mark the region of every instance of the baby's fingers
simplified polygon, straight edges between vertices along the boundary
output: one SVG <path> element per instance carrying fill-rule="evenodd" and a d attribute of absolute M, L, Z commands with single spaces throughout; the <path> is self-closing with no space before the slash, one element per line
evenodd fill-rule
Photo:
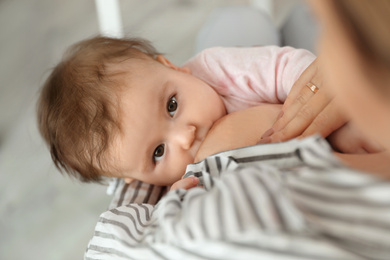
<path fill-rule="evenodd" d="M 176 182 L 171 186 L 170 190 L 185 189 L 187 190 L 193 188 L 197 186 L 199 182 L 199 179 L 196 177 L 192 176 L 180 180 Z"/>

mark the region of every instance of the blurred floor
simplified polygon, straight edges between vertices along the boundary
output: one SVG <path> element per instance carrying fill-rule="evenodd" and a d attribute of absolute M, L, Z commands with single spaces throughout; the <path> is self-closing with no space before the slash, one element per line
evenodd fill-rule
<path fill-rule="evenodd" d="M 98 34 L 98 25 L 95 8 L 93 1 L 61 0 L 0 0 L 0 164 L 0 259 L 81 259 L 100 213 L 105 210 L 110 199 L 105 193 L 105 187 L 92 184 L 80 184 L 60 175 L 51 162 L 49 154 L 36 129 L 35 120 L 35 104 L 39 89 L 53 66 L 58 62 L 65 49 L 70 45 L 85 38 Z M 205 18 L 216 6 L 232 4 L 244 4 L 248 2 L 244 0 L 166 0 L 162 1 L 129 0 L 120 2 L 125 34 L 144 37 L 152 41 L 159 51 L 163 53 L 176 64 L 180 65 L 193 55 L 195 37 Z M 280 22 L 287 11 L 296 1 L 276 1 L 276 22 Z"/>

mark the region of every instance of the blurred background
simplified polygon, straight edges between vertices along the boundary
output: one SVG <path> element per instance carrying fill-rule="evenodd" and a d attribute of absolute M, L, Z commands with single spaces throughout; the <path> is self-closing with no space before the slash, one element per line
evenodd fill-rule
<path fill-rule="evenodd" d="M 35 106 L 40 87 L 67 47 L 76 42 L 99 33 L 97 14 L 94 1 L 65 0 L 0 0 L 0 236 L 0 259 L 82 259 L 87 243 L 92 236 L 95 225 L 101 212 L 105 211 L 111 198 L 105 192 L 106 186 L 94 184 L 82 184 L 62 175 L 55 169 L 47 149 L 36 129 Z M 220 6 L 232 5 L 253 4 L 251 0 L 120 0 L 122 21 L 125 35 L 143 37 L 148 39 L 175 64 L 180 65 L 194 55 L 196 35 L 211 11 Z M 279 28 L 290 11 L 301 0 L 274 0 L 271 14 L 273 21 Z"/>

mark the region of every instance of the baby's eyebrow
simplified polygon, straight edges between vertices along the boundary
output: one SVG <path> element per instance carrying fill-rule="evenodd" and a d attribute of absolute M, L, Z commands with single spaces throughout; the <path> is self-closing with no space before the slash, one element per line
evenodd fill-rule
<path fill-rule="evenodd" d="M 158 108 L 165 107 L 166 100 L 166 93 L 169 86 L 169 82 L 167 81 L 163 83 L 161 87 L 158 91 Z M 155 111 L 158 112 L 160 111 Z"/>

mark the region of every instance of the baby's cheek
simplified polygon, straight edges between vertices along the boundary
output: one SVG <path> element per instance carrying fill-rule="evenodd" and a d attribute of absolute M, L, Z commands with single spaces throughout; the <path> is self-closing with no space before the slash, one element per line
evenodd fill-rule
<path fill-rule="evenodd" d="M 169 173 L 170 177 L 171 184 L 181 179 L 185 173 L 186 171 L 187 165 L 190 164 L 194 163 L 194 156 L 193 156 L 189 154 L 181 154 L 183 155 L 178 155 L 173 158 L 172 157 L 170 162 L 171 166 L 171 172 Z"/>

